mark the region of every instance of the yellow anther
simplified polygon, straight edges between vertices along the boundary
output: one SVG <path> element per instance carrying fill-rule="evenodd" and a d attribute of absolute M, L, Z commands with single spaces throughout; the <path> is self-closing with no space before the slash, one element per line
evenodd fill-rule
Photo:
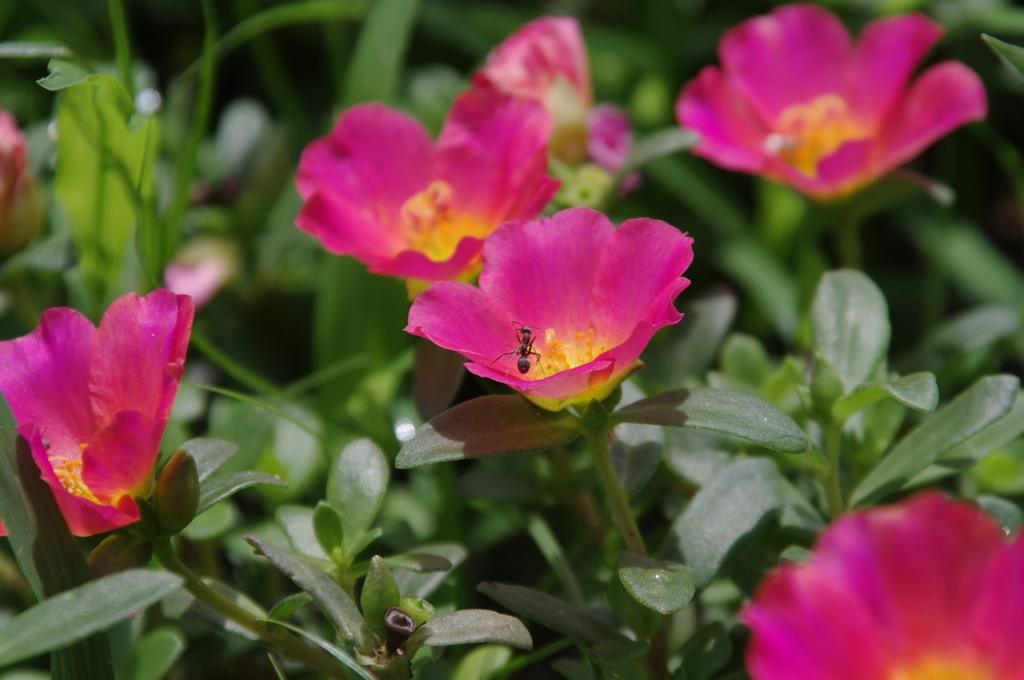
<path fill-rule="evenodd" d="M 79 447 L 82 451 L 85 451 L 88 447 L 88 443 L 81 443 L 80 442 Z"/>
<path fill-rule="evenodd" d="M 776 155 L 808 176 L 816 177 L 820 160 L 836 151 L 846 142 L 868 137 L 870 133 L 852 116 L 845 101 L 837 95 L 827 94 L 818 97 L 808 103 L 791 105 L 782 111 L 777 118 L 774 131 L 765 138 L 764 147 L 767 152 Z"/>
<path fill-rule="evenodd" d="M 493 229 L 494 225 L 489 225 L 473 217 L 455 211 L 452 187 L 444 181 L 436 180 L 425 189 L 407 200 L 401 210 L 401 218 L 408 229 L 408 242 L 411 249 L 422 252 L 434 261 L 443 261 L 449 259 L 454 253 L 459 242 L 464 237 L 485 238 Z"/>

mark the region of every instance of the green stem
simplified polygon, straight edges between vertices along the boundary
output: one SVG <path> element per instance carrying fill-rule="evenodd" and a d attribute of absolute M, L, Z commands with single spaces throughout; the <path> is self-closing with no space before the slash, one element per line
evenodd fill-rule
<path fill-rule="evenodd" d="M 825 455 L 830 467 L 828 471 L 823 477 L 822 481 L 824 485 L 829 514 L 832 518 L 836 517 L 846 509 L 842 494 L 839 477 L 841 438 L 842 424 L 831 424 L 826 427 L 825 438 Z"/>
<path fill-rule="evenodd" d="M 584 433 L 589 443 L 596 470 L 610 501 L 616 521 L 630 551 L 645 557 L 647 553 L 643 540 L 629 505 L 629 501 L 614 469 L 608 445 L 608 431 L 605 427 L 595 431 L 585 428 Z"/>
<path fill-rule="evenodd" d="M 844 268 L 863 269 L 863 256 L 861 246 L 861 230 L 859 221 L 844 221 L 836 227 L 837 246 L 840 263 Z"/>
<path fill-rule="evenodd" d="M 304 665 L 328 676 L 340 680 L 346 680 L 347 676 L 339 665 L 327 652 L 309 646 L 282 629 L 271 630 L 267 623 L 213 589 L 204 582 L 181 562 L 171 546 L 169 539 L 164 538 L 154 542 L 154 553 L 160 563 L 167 569 L 183 577 L 185 589 L 198 600 L 221 615 L 249 631 L 278 650 L 281 655 L 290 660 Z"/>
<path fill-rule="evenodd" d="M 131 56 L 129 36 L 125 11 L 121 0 L 109 0 L 108 6 L 115 47 L 116 61 L 120 78 L 133 102 L 135 98 L 135 90 L 131 67 Z"/>

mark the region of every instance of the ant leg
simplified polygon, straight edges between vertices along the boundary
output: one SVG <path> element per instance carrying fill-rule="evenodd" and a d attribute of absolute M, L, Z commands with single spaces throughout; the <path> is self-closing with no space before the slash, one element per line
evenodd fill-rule
<path fill-rule="evenodd" d="M 505 356 L 515 354 L 519 351 L 518 350 L 514 350 L 502 354 L 500 355 L 494 360 L 488 364 L 487 363 L 487 367 L 489 367 Z"/>

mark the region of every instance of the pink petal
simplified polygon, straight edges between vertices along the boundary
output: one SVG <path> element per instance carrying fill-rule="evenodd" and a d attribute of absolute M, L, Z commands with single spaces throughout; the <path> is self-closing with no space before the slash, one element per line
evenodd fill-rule
<path fill-rule="evenodd" d="M 23 425 L 33 424 L 39 429 L 54 453 L 77 460 L 80 453 L 79 444 L 87 441 L 93 430 L 93 423 L 88 390 L 89 352 L 96 330 L 84 316 L 72 309 L 57 308 L 44 311 L 40 325 L 33 332 L 21 338 L 0 343 L 0 388 L 9 403 L 18 422 Z"/>
<path fill-rule="evenodd" d="M 815 177 L 808 176 L 796 168 L 778 159 L 772 158 L 764 174 L 769 177 L 790 185 L 811 196 L 821 199 L 829 199 L 847 194 L 876 178 L 885 171 L 877 165 L 878 141 L 874 139 L 847 141 L 833 153 L 820 159 Z"/>
<path fill-rule="evenodd" d="M 122 495 L 135 495 L 145 483 L 156 461 L 161 437 L 166 426 L 166 420 L 157 420 L 136 411 L 126 410 L 117 413 L 109 423 L 93 435 L 82 455 L 82 478 L 88 488 L 99 501 L 106 504 L 116 504 Z"/>
<path fill-rule="evenodd" d="M 433 284 L 413 301 L 409 314 L 409 323 L 405 330 L 411 334 L 426 338 L 440 346 L 457 352 L 471 360 L 486 365 L 500 359 L 500 355 L 517 347 L 514 328 L 506 310 L 502 309 L 481 289 L 466 283 L 451 281 L 440 281 Z"/>
<path fill-rule="evenodd" d="M 611 103 L 603 103 L 591 109 L 587 121 L 588 134 L 587 149 L 589 157 L 600 166 L 611 172 L 615 172 L 627 159 L 633 148 L 633 133 L 628 115 Z"/>
<path fill-rule="evenodd" d="M 400 228 L 389 222 L 381 223 L 375 215 L 365 213 L 337 194 L 329 191 L 315 191 L 307 198 L 296 219 L 296 226 L 319 239 L 326 250 L 339 255 L 349 255 L 372 267 L 386 262 L 408 246 L 403 234 L 404 227 Z"/>
<path fill-rule="evenodd" d="M 751 173 L 761 172 L 765 164 L 763 142 L 770 130 L 762 118 L 751 106 L 747 99 L 717 67 L 709 66 L 701 70 L 697 77 L 685 86 L 676 105 L 677 118 L 682 126 L 692 129 L 700 134 L 702 140 L 693 150 L 694 154 L 704 157 L 725 168 Z"/>
<path fill-rule="evenodd" d="M 976 73 L 960 62 L 944 62 L 927 69 L 913 82 L 900 105 L 892 113 L 883 133 L 883 149 L 879 164 L 882 168 L 891 169 L 914 157 L 943 136 L 966 123 L 983 119 L 987 113 L 987 100 L 984 87 Z"/>
<path fill-rule="evenodd" d="M 543 17 L 525 25 L 489 53 L 485 66 L 472 77 L 474 85 L 494 88 L 516 96 L 543 100 L 558 76 L 564 77 L 578 93 L 584 103 L 589 104 L 592 100 L 589 69 L 585 46 L 578 22 L 571 17 Z"/>
<path fill-rule="evenodd" d="M 539 397 L 539 400 L 530 399 L 549 410 L 559 410 L 571 401 L 575 401 L 592 390 L 593 383 L 604 385 L 613 363 L 603 359 L 597 359 L 580 366 L 562 371 L 553 375 L 534 380 L 523 380 L 517 370 L 513 360 L 511 368 L 500 363 L 489 366 L 474 363 L 466 365 L 467 370 L 476 375 L 494 380 L 521 392 L 528 397 Z"/>
<path fill-rule="evenodd" d="M 1020 680 L 1024 677 L 1024 655 L 1020 654 L 1024 646 L 1024 628 L 1021 624 L 1021 614 L 1024 610 L 1024 542 L 1018 533 L 1013 544 L 1001 550 L 984 577 L 974 604 L 974 610 L 963 622 L 965 636 L 975 643 L 979 657 L 988 661 L 993 677 Z"/>
<path fill-rule="evenodd" d="M 428 281 L 440 281 L 456 279 L 472 267 L 480 258 L 483 248 L 483 240 L 471 237 L 463 237 L 458 243 L 455 251 L 449 259 L 442 261 L 434 261 L 425 254 L 414 250 L 404 250 L 389 261 L 370 267 L 370 272 L 406 278 L 413 278 Z"/>
<path fill-rule="evenodd" d="M 850 88 L 846 99 L 855 115 L 865 124 L 875 129 L 901 97 L 908 81 L 919 63 L 943 34 L 943 26 L 918 13 L 879 19 L 871 22 L 860 35 L 850 63 Z"/>
<path fill-rule="evenodd" d="M 134 294 L 125 295 L 115 301 L 107 311 L 93 339 L 88 383 L 96 427 L 101 428 L 108 424 L 119 411 L 134 410 L 158 420 L 167 420 L 182 374 L 194 312 L 192 301 L 188 296 L 178 296 L 165 289 L 159 289 L 142 298 Z"/>
<path fill-rule="evenodd" d="M 547 143 L 552 131 L 552 118 L 539 102 L 505 95 L 490 89 L 472 89 L 457 97 L 437 143 L 437 176 L 451 185 L 458 212 L 476 217 L 495 226 L 511 219 L 531 219 L 536 217 L 557 191 L 559 183 L 547 176 Z"/>
<path fill-rule="evenodd" d="M 330 133 L 307 146 L 300 159 L 296 182 L 300 194 L 307 199 L 317 190 L 335 193 L 368 219 L 388 225 L 400 223 L 400 209 L 407 199 L 426 188 L 433 175 L 433 151 L 430 139 L 422 125 L 405 114 L 376 103 L 354 106 L 343 113 Z M 335 225 L 341 230 L 346 225 Z"/>
<path fill-rule="evenodd" d="M 774 8 L 770 14 L 748 20 L 727 32 L 720 43 L 720 60 L 728 74 L 765 120 L 774 121 L 781 111 L 792 104 L 809 102 L 824 94 L 843 94 L 846 88 L 847 66 L 851 54 L 850 37 L 846 28 L 832 13 L 814 4 L 793 4 Z"/>
<path fill-rule="evenodd" d="M 230 275 L 230 265 L 221 258 L 211 256 L 193 263 L 175 262 L 169 263 L 164 273 L 165 286 L 174 293 L 191 297 L 196 307 L 201 307 L 211 300 L 227 281 Z"/>
<path fill-rule="evenodd" d="M 480 278 L 480 286 L 506 314 L 508 319 L 530 326 L 538 326 L 541 334 L 552 327 L 560 337 L 587 331 L 592 325 L 590 314 L 591 298 L 598 259 L 605 244 L 615 231 L 607 217 L 591 209 L 579 207 L 561 211 L 552 217 L 532 222 L 509 222 L 493 233 L 484 243 L 484 268 Z"/>
<path fill-rule="evenodd" d="M 83 537 L 105 532 L 136 522 L 140 519 L 138 507 L 134 500 L 128 496 L 123 497 L 117 506 L 98 504 L 86 498 L 72 494 L 65 489 L 54 471 L 38 429 L 32 425 L 22 425 L 17 429 L 29 442 L 34 459 L 40 470 L 42 478 L 50 487 L 72 534 Z"/>
<path fill-rule="evenodd" d="M 693 260 L 692 239 L 666 223 L 654 219 L 640 218 L 625 221 L 610 235 L 600 253 L 593 279 L 593 300 L 590 311 L 592 324 L 601 331 L 602 341 L 611 346 L 620 345 L 630 337 L 642 318 L 661 326 L 677 322 L 683 317 L 672 306 L 673 299 L 689 282 L 680 278 Z M 667 288 L 674 291 L 670 299 L 660 299 Z M 656 300 L 660 300 L 660 308 L 652 311 L 651 306 Z"/>

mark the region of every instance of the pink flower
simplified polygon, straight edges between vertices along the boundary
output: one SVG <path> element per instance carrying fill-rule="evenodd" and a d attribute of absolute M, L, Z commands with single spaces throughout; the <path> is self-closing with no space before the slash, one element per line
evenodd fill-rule
<path fill-rule="evenodd" d="M 926 492 L 900 504 L 844 515 L 821 535 L 806 565 L 785 564 L 766 577 L 741 615 L 753 633 L 746 654 L 748 671 L 754 680 L 925 680 L 952 678 L 964 680 L 1010 680 L 1024 677 L 1024 540 L 1007 541 L 1001 528 L 990 516 L 972 504 L 948 500 L 937 492 Z"/>
<path fill-rule="evenodd" d="M 0 343 L 0 388 L 19 422 L 18 431 L 27 439 L 43 479 L 49 484 L 73 534 L 86 537 L 138 521 L 140 512 L 133 497 L 148 495 L 152 481 L 151 473 L 181 376 L 193 318 L 192 299 L 159 289 L 143 298 L 131 293 L 113 302 L 97 330 L 81 313 L 65 307 L 45 311 L 38 329 L 23 337 Z"/>
<path fill-rule="evenodd" d="M 330 134 L 310 144 L 302 154 L 296 182 L 305 203 L 296 220 L 297 226 L 319 238 L 328 251 L 352 256 L 368 265 L 371 272 L 407 278 L 411 294 L 420 291 L 432 280 L 473 279 L 479 271 L 483 239 L 505 220 L 535 218 L 558 189 L 558 182 L 547 176 L 546 142 L 551 130 L 550 116 L 532 100 L 511 98 L 494 91 L 466 91 L 456 100 L 435 147 L 421 125 L 404 114 L 378 104 L 359 105 L 345 111 Z"/>
<path fill-rule="evenodd" d="M 238 267 L 238 253 L 231 242 L 210 238 L 200 238 L 192 240 L 181 249 L 167 266 L 164 272 L 164 282 L 166 287 L 175 293 L 190 296 L 196 309 L 206 305 L 231 279 Z"/>
<path fill-rule="evenodd" d="M 854 46 L 844 25 L 828 11 L 811 3 L 778 7 L 769 14 L 749 20 L 727 32 L 718 47 L 722 68 L 707 66 L 682 91 L 675 110 L 681 124 L 698 132 L 704 139 L 693 151 L 727 169 L 761 175 L 792 186 L 817 199 L 829 199 L 852 193 L 921 153 L 929 145 L 965 123 L 984 118 L 987 110 L 986 96 L 979 77 L 962 63 L 949 61 L 932 66 L 910 83 L 911 75 L 922 58 L 943 33 L 941 26 L 918 13 L 880 19 L 868 25 Z"/>
<path fill-rule="evenodd" d="M 485 66 L 473 76 L 473 82 L 477 87 L 492 88 L 519 97 L 531 98 L 542 102 L 553 117 L 555 126 L 549 146 L 558 157 L 572 165 L 577 165 L 589 159 L 611 172 L 616 171 L 631 151 L 633 142 L 632 132 L 627 115 L 608 103 L 594 108 L 587 52 L 578 21 L 568 17 L 542 17 L 523 26 L 489 54 Z"/>
<path fill-rule="evenodd" d="M 40 231 L 43 216 L 38 192 L 27 169 L 26 138 L 18 126 L 14 116 L 0 108 L 0 254 L 15 252 L 25 246 Z"/>
<path fill-rule="evenodd" d="M 557 410 L 571 404 L 583 405 L 609 395 L 619 383 L 641 367 L 640 354 L 656 330 L 683 318 L 672 305 L 675 298 L 690 282 L 681 276 L 692 260 L 692 239 L 664 222 L 645 218 L 626 220 L 616 229 L 604 215 L 586 208 L 573 208 L 536 222 L 507 222 L 487 239 L 479 288 L 462 282 L 436 282 L 413 302 L 406 330 L 471 359 L 466 366 L 471 373 L 507 384 L 544 409 Z M 530 327 L 533 354 L 517 355 L 522 327 Z M 526 372 L 519 369 L 523 358 L 529 359 Z"/>

